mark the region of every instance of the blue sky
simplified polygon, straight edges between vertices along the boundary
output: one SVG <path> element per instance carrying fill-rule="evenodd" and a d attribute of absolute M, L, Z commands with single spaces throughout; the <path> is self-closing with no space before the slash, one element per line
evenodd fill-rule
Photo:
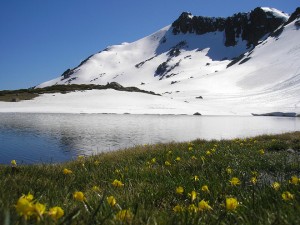
<path fill-rule="evenodd" d="M 0 0 L 0 90 L 28 88 L 56 77 L 63 73 L 66 69 L 74 67 L 87 57 L 111 45 L 134 41 L 150 34 L 173 22 L 183 11 L 188 11 L 195 15 L 210 16 L 229 16 L 238 12 L 247 12 L 258 6 L 265 6 L 277 8 L 287 13 L 292 13 L 300 4 L 299 0 L 210 0 L 154 0 L 150 1 L 132 0 L 113 0 L 107 1 L 91 0 Z"/>

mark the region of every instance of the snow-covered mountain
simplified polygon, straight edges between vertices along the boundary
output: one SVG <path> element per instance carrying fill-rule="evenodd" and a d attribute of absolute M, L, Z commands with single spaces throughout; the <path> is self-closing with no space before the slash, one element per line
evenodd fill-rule
<path fill-rule="evenodd" d="M 278 111 L 288 111 L 300 113 L 300 7 L 290 16 L 274 8 L 261 7 L 246 13 L 239 13 L 227 18 L 213 18 L 197 16 L 184 12 L 173 23 L 150 35 L 135 42 L 111 46 L 89 57 L 75 68 L 67 70 L 59 77 L 41 84 L 37 88 L 61 84 L 106 84 L 110 82 L 116 82 L 124 86 L 131 86 L 161 94 L 161 97 L 157 96 L 147 104 L 147 100 L 139 95 L 138 100 L 133 96 L 127 99 L 124 93 L 118 93 L 122 100 L 115 103 L 104 101 L 111 106 L 92 104 L 94 112 L 122 112 L 143 113 L 143 108 L 150 109 L 157 107 L 157 111 L 145 110 L 144 113 L 191 113 L 197 111 L 203 114 L 245 114 Z M 107 100 L 116 93 L 109 91 L 103 91 L 87 95 L 85 99 L 99 98 L 100 95 Z M 141 101 L 145 106 L 135 112 L 132 105 L 125 106 L 130 102 L 135 102 L 137 108 Z M 164 100 L 155 106 L 151 105 L 155 101 L 160 102 L 159 98 Z M 118 106 L 123 105 L 123 110 L 117 111 Z M 71 93 L 69 97 L 76 95 Z M 79 95 L 84 99 L 83 94 Z M 70 103 L 70 99 L 66 100 Z"/>

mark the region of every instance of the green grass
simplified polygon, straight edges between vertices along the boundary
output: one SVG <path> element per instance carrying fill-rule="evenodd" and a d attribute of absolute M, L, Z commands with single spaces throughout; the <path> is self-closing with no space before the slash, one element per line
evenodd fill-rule
<path fill-rule="evenodd" d="M 0 91 L 0 101 L 11 102 L 16 100 L 12 100 L 14 99 L 18 99 L 18 101 L 27 100 L 31 100 L 37 97 L 41 94 L 61 93 L 64 94 L 71 92 L 77 91 L 96 90 L 115 89 L 113 90 L 132 92 L 139 92 L 154 95 L 160 95 L 151 91 L 147 91 L 140 89 L 136 87 L 124 87 L 119 84 L 115 82 L 110 82 L 112 83 L 107 83 L 106 85 L 84 84 L 79 84 L 59 85 L 55 85 L 42 88 L 34 88 L 14 90 L 4 90 Z"/>
<path fill-rule="evenodd" d="M 153 224 L 300 224 L 300 180 L 297 185 L 289 182 L 292 176 L 300 177 L 300 132 L 286 134 L 270 136 L 260 136 L 255 138 L 215 141 L 196 140 L 190 143 L 174 143 L 138 146 L 128 149 L 83 158 L 62 164 L 44 165 L 20 165 L 14 166 L 0 165 L 0 223 L 6 224 Z M 32 216 L 26 220 L 17 213 L 15 206 L 22 194 L 33 193 L 35 201 L 46 205 L 46 211 L 41 217 Z M 64 211 L 64 216 L 56 221 L 49 217 L 47 211 L 53 206 L 60 206 Z M 237 199 L 239 204 L 235 211 L 226 210 L 225 201 L 229 196 Z M 212 209 L 207 211 L 193 210 L 192 203 L 198 208 L 198 203 L 203 200 L 208 201 Z M 116 216 L 121 209 L 129 209 L 132 215 L 126 220 L 118 220 Z M 85 201 L 78 201 L 73 198 L 74 191 L 82 191 L 86 197 Z M 287 190 L 295 197 L 290 200 L 284 201 L 281 194 Z M 111 207 L 107 201 L 107 196 L 114 196 L 117 202 L 115 206 Z M 237 186 L 232 186 L 229 181 L 233 177 L 237 177 L 242 183 Z M 112 182 L 116 179 L 124 183 L 124 187 L 113 187 Z M 270 186 L 275 181 L 280 183 L 280 188 L 276 191 Z M 257 184 L 250 183 L 255 170 L 257 174 Z M 183 194 L 177 194 L 176 189 L 179 185 L 185 189 Z M 198 194 L 193 202 L 189 194 L 194 190 Z M 207 185 L 210 192 L 206 193 L 201 190 L 202 185 Z M 70 169 L 73 173 L 67 175 L 62 172 L 64 168 Z M 174 207 L 178 205 L 182 208 L 182 212 L 174 212 Z M 297 152 L 293 153 L 287 152 L 287 148 L 292 148 Z M 227 171 L 228 167 L 232 169 L 231 175 Z M 167 160 L 171 165 L 164 165 Z M 100 190 L 92 189 L 99 186 Z M 259 153 L 263 149 L 265 154 Z M 180 156 L 180 161 L 175 160 Z M 194 177 L 199 176 L 199 181 Z"/>
<path fill-rule="evenodd" d="M 13 99 L 17 100 L 16 99 L 20 101 L 25 100 L 29 100 L 33 99 L 38 96 L 40 96 L 36 93 L 24 92 L 15 93 L 11 93 L 7 92 L 8 93 L 0 93 L 0 101 L 9 102 L 11 102 L 15 100 Z"/>

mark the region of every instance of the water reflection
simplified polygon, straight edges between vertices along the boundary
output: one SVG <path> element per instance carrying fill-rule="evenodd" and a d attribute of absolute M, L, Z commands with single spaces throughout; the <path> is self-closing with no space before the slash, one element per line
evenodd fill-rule
<path fill-rule="evenodd" d="M 205 116 L 195 117 L 197 116 L 148 115 L 77 114 L 0 114 L 0 163 L 9 163 L 12 158 L 24 163 L 49 162 L 58 162 L 65 161 L 80 154 L 90 155 L 106 151 L 110 151 L 121 148 L 130 147 L 139 144 L 175 141 L 189 141 L 197 138 L 208 139 L 225 139 L 239 137 L 247 137 L 261 134 L 280 133 L 290 131 L 300 131 L 300 118 L 255 117 Z"/>

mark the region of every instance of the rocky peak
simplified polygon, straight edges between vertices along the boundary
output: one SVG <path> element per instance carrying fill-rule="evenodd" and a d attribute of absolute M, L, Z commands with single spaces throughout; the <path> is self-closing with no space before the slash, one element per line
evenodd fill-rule
<path fill-rule="evenodd" d="M 201 16 L 192 16 L 192 14 L 191 13 L 183 12 L 179 17 L 179 18 L 172 23 L 173 31 L 174 34 L 184 33 L 182 34 L 190 33 L 203 34 L 205 33 L 217 31 L 219 29 L 223 30 L 225 28 L 223 27 L 225 20 L 226 19 L 222 18 L 205 17 Z"/>
<path fill-rule="evenodd" d="M 287 24 L 293 21 L 298 18 L 300 18 L 300 7 L 297 7 L 295 11 L 296 12 L 293 12 L 287 22 Z"/>
<path fill-rule="evenodd" d="M 192 14 L 185 12 L 181 14 L 179 18 L 172 23 L 173 30 L 173 34 L 176 35 L 182 33 L 184 34 L 189 33 L 194 33 L 198 35 L 204 34 L 209 32 L 224 31 L 225 33 L 225 46 L 233 46 L 237 44 L 237 39 L 241 37 L 242 39 L 247 41 L 249 47 L 252 45 L 256 45 L 261 38 L 267 34 L 272 32 L 282 25 L 287 21 L 287 18 L 277 13 L 268 8 L 262 8 L 258 7 L 248 13 L 237 13 L 230 17 L 224 18 L 220 18 L 197 16 L 192 16 Z"/>

